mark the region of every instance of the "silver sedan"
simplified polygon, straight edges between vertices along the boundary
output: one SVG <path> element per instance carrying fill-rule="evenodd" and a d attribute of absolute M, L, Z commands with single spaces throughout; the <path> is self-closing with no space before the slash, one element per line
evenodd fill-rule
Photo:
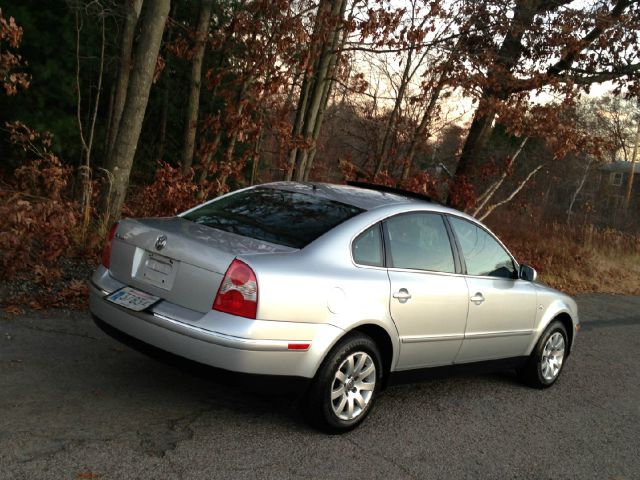
<path fill-rule="evenodd" d="M 534 268 L 519 264 L 488 228 L 467 215 L 411 193 L 378 186 L 280 182 L 247 188 L 216 198 L 172 218 L 124 219 L 111 228 L 100 265 L 91 279 L 90 308 L 96 322 L 108 333 L 131 344 L 144 345 L 230 372 L 245 383 L 260 379 L 297 390 L 303 410 L 313 424 L 328 431 L 346 431 L 363 422 L 384 386 L 448 370 L 514 368 L 524 382 L 539 389 L 551 386 L 557 379 L 574 344 L 579 325 L 576 302 L 569 297 L 537 282 Z"/>

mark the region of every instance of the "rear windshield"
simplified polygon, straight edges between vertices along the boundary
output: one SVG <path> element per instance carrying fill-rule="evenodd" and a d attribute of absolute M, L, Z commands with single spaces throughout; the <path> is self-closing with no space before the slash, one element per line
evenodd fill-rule
<path fill-rule="evenodd" d="M 348 219 L 362 212 L 360 208 L 313 195 L 269 188 L 260 187 L 233 194 L 202 206 L 186 214 L 183 218 L 214 228 L 265 241 L 295 248 L 302 248 L 326 232 Z"/>

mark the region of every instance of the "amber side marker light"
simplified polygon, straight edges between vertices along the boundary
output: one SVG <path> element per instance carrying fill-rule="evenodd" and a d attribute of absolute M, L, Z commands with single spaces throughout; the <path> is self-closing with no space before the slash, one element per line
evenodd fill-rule
<path fill-rule="evenodd" d="M 581 323 L 578 323 L 575 328 L 576 330 L 576 332 L 580 332 L 581 330 Z"/>

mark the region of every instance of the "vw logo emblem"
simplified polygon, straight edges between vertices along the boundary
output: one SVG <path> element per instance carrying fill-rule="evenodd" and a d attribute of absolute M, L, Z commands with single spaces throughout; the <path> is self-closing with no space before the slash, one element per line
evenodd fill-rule
<path fill-rule="evenodd" d="M 167 242 L 167 238 L 166 235 L 159 235 L 156 240 L 155 245 L 156 250 L 160 251 L 161 250 L 165 247 Z"/>

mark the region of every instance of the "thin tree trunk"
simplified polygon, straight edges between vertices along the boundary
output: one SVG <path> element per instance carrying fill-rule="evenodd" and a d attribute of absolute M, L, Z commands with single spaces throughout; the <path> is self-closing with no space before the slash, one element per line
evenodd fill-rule
<path fill-rule="evenodd" d="M 477 216 L 482 209 L 493 196 L 500 187 L 506 178 L 509 170 L 512 166 L 523 149 L 527 142 L 529 137 L 525 137 L 518 148 L 514 155 L 512 156 L 499 180 L 498 180 L 487 189 L 477 200 L 479 204 L 473 213 L 473 216 Z"/>
<path fill-rule="evenodd" d="M 577 198 L 583 187 L 586 181 L 590 168 L 592 162 L 592 158 L 590 157 L 585 168 L 583 175 L 579 184 L 572 196 L 567 212 L 567 223 L 570 223 L 573 212 L 573 207 Z"/>
<path fill-rule="evenodd" d="M 287 168 L 286 179 L 291 180 L 295 171 L 296 179 L 300 181 L 304 178 L 305 170 L 308 157 L 308 149 L 312 141 L 313 133 L 323 95 L 325 91 L 324 87 L 331 58 L 337 55 L 335 40 L 338 35 L 340 25 L 331 26 L 329 31 L 325 32 L 330 22 L 343 18 L 346 7 L 346 0 L 321 0 L 316 17 L 309 58 L 313 63 L 312 69 L 306 69 L 301 89 L 300 98 L 292 131 L 292 138 L 293 146 L 290 151 Z M 301 151 L 297 144 L 302 135 L 305 144 Z M 327 34 L 327 39 L 323 40 L 324 34 Z"/>
<path fill-rule="evenodd" d="M 109 89 L 108 109 L 107 114 L 105 126 L 105 130 L 106 134 L 104 139 L 103 152 L 107 152 L 109 145 L 109 129 L 112 122 L 115 96 L 115 84 L 112 84 Z M 103 157 L 102 161 L 103 165 L 105 160 Z"/>
<path fill-rule="evenodd" d="M 429 137 L 427 129 L 431 122 L 434 111 L 443 88 L 446 82 L 446 76 L 448 72 L 442 72 L 437 84 L 431 94 L 430 100 L 423 114 L 421 121 L 413 135 L 405 161 L 401 177 L 401 181 L 406 181 L 408 178 L 413 165 L 413 162 L 419 145 L 423 144 Z"/>
<path fill-rule="evenodd" d="M 106 38 L 105 37 L 105 24 L 104 11 L 101 15 L 101 45 L 97 88 L 92 111 L 89 117 L 90 124 L 88 133 L 86 138 L 81 116 L 81 103 L 80 66 L 80 35 L 81 27 L 79 13 L 76 11 L 76 77 L 77 99 L 77 118 L 83 154 L 82 160 L 78 170 L 78 179 L 80 186 L 80 193 L 79 197 L 83 222 L 82 223 L 82 238 L 84 240 L 90 219 L 91 201 L 92 195 L 91 172 L 91 155 L 95 134 L 95 130 L 102 87 L 104 68 Z"/>
<path fill-rule="evenodd" d="M 258 175 L 260 156 L 260 149 L 263 137 L 264 131 L 264 126 L 261 126 L 256 140 L 252 157 L 252 165 L 250 181 L 250 185 L 254 185 L 256 183 Z"/>
<path fill-rule="evenodd" d="M 291 138 L 293 145 L 288 155 L 288 162 L 285 180 L 290 181 L 292 180 L 295 167 L 298 148 L 297 143 L 302 133 L 308 104 L 310 91 L 312 87 L 312 81 L 311 74 L 307 71 L 305 71 L 301 87 L 299 99 L 291 135 Z M 316 70 L 318 59 L 314 60 L 313 70 Z M 309 56 L 314 55 L 312 46 L 312 52 Z M 319 22 L 319 18 L 315 21 Z"/>
<path fill-rule="evenodd" d="M 303 151 L 303 158 L 300 163 L 300 167 L 302 171 L 302 179 L 308 182 L 317 150 L 317 141 L 324 121 L 324 117 L 328 103 L 335 81 L 335 75 L 336 67 L 339 57 L 338 52 L 344 48 L 346 37 L 343 30 L 335 31 L 333 41 L 330 47 L 331 54 L 324 81 L 322 83 L 322 93 L 320 101 L 318 113 L 314 121 L 313 130 L 311 136 L 311 145 L 308 151 Z M 344 17 L 347 3 L 346 0 L 341 4 L 340 18 Z"/>
<path fill-rule="evenodd" d="M 478 218 L 481 222 L 488 217 L 496 208 L 505 204 L 511 201 L 522 189 L 528 182 L 545 164 L 540 164 L 535 168 L 520 182 L 516 188 L 507 198 L 488 207 L 485 213 Z"/>
<path fill-rule="evenodd" d="M 222 137 L 222 126 L 220 126 L 211 144 L 210 149 L 202 161 L 202 170 L 200 174 L 199 185 L 203 186 L 207 178 L 209 166 L 212 160 L 216 153 Z"/>
<path fill-rule="evenodd" d="M 413 44 L 409 49 L 407 56 L 406 62 L 398 89 L 398 93 L 395 100 L 393 109 L 392 109 L 385 127 L 382 143 L 379 151 L 375 169 L 374 172 L 374 178 L 380 174 L 386 166 L 386 157 L 388 153 L 390 140 L 392 134 L 395 129 L 398 113 L 402 104 L 409 79 L 409 74 L 411 70 L 413 53 L 416 47 Z"/>
<path fill-rule="evenodd" d="M 159 130 L 158 141 L 158 145 L 156 157 L 156 162 L 162 162 L 164 158 L 166 139 L 168 117 L 169 99 L 170 84 L 168 74 L 165 79 L 164 89 L 162 95 L 162 99 Z"/>
<path fill-rule="evenodd" d="M 195 145 L 200 96 L 202 71 L 202 67 L 206 45 L 206 37 L 208 33 L 212 7 L 212 0 L 202 0 L 201 3 L 196 34 L 196 41 L 192 63 L 190 86 L 190 92 L 187 105 L 185 122 L 184 141 L 182 155 L 182 171 L 186 174 L 191 168 L 193 160 Z"/>
<path fill-rule="evenodd" d="M 132 55 L 133 45 L 136 27 L 140 14 L 142 8 L 143 0 L 125 0 L 125 21 L 122 33 L 119 58 L 118 76 L 116 81 L 111 120 L 108 128 L 106 156 L 107 160 L 103 164 L 108 168 L 113 151 L 116 137 L 117 136 L 128 89 L 128 85 L 132 63 Z"/>
<path fill-rule="evenodd" d="M 127 94 L 117 135 L 112 159 L 109 170 L 112 176 L 112 189 L 109 195 L 104 198 L 100 209 L 101 217 L 105 222 L 117 220 L 120 216 L 129 183 L 129 178 L 140 134 L 158 57 L 163 34 L 170 7 L 170 0 L 156 0 L 148 3 L 141 20 L 141 36 L 138 44 L 135 49 L 134 66 L 128 84 Z"/>
<path fill-rule="evenodd" d="M 307 153 L 307 157 L 304 163 L 304 174 L 303 179 L 305 182 L 309 180 L 310 173 L 312 169 L 317 149 L 317 142 L 321 129 L 324 120 L 324 116 L 328 102 L 329 97 L 334 83 L 333 80 L 329 80 L 325 85 L 325 90 L 323 93 L 323 97 L 314 128 L 312 136 L 312 144 Z M 333 62 L 335 65 L 335 57 Z"/>

